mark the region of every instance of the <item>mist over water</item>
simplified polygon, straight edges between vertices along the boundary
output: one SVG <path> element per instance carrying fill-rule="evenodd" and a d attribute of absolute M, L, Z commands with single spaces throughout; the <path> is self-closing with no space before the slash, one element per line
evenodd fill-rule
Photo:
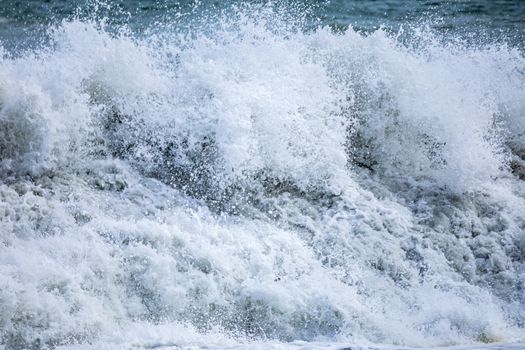
<path fill-rule="evenodd" d="M 141 2 L 127 8 L 97 2 L 78 9 L 76 2 L 52 11 L 43 2 L 35 1 L 27 14 L 20 3 L 2 9 L 2 46 L 0 64 L 0 350 L 64 346 L 81 348 L 230 347 L 257 341 L 268 346 L 295 341 L 428 347 L 495 342 L 525 342 L 525 55 L 518 39 L 525 27 L 508 14 L 518 15 L 522 5 L 509 3 L 494 18 L 506 18 L 499 38 L 480 20 L 487 36 L 475 36 L 395 15 L 387 16 L 400 26 L 383 24 L 371 11 L 353 28 L 352 20 L 365 5 L 326 4 L 278 3 L 208 5 L 188 3 L 166 8 L 167 4 Z M 34 26 L 41 10 L 51 12 L 49 23 Z M 348 14 L 342 27 L 334 14 Z"/>

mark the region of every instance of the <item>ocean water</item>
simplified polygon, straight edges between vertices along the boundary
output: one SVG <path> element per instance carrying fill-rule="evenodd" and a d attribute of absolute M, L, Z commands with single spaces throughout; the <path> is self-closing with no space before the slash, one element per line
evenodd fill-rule
<path fill-rule="evenodd" d="M 38 1 L 0 0 L 0 349 L 445 349 L 525 350 L 525 2 L 517 0 L 480 1 L 282 1 L 230 2 L 138 1 Z"/>

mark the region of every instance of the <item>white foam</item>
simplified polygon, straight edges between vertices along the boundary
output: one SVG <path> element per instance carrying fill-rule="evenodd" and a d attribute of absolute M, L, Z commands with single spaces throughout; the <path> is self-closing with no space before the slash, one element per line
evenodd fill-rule
<path fill-rule="evenodd" d="M 523 341 L 523 237 L 525 204 L 523 184 L 512 175 L 506 163 L 513 153 L 506 143 L 521 139 L 525 61 L 521 52 L 497 45 L 481 48 L 437 44 L 428 32 L 422 49 L 406 48 L 381 30 L 366 37 L 352 30 L 337 35 L 324 28 L 305 33 L 283 28 L 273 31 L 246 16 L 232 32 L 226 17 L 222 31 L 137 39 L 130 34 L 110 35 L 96 22 L 73 20 L 53 29 L 54 46 L 15 58 L 2 58 L 0 68 L 1 201 L 0 206 L 0 336 L 7 348 L 43 344 L 89 343 L 104 346 L 167 346 L 234 346 L 253 338 L 387 344 L 403 346 L 439 346 L 486 341 Z"/>

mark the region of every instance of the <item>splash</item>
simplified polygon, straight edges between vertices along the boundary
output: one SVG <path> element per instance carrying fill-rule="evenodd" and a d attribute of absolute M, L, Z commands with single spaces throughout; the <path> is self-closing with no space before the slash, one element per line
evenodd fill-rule
<path fill-rule="evenodd" d="M 0 276 L 0 340 L 7 349 L 89 343 L 181 344 L 201 339 L 228 345 L 251 340 L 322 340 L 423 346 L 523 340 L 525 228 L 524 169 L 525 58 L 520 50 L 504 45 L 469 46 L 456 41 L 444 43 L 427 30 L 416 30 L 411 34 L 417 45 L 405 44 L 382 29 L 366 35 L 350 29 L 336 33 L 325 27 L 302 31 L 295 18 L 264 6 L 245 6 L 214 17 L 216 25 L 164 30 L 138 36 L 128 29 L 108 30 L 104 21 L 71 19 L 49 29 L 50 44 L 14 57 L 4 54 L 0 62 Z"/>

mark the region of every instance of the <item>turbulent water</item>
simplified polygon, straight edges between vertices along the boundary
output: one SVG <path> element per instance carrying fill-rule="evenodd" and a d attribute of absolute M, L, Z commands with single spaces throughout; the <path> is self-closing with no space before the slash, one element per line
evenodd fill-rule
<path fill-rule="evenodd" d="M 433 347 L 500 342 L 525 342 L 525 56 L 523 47 L 525 7 L 522 1 L 407 2 L 251 3 L 208 4 L 135 1 L 117 4 L 1 0 L 0 18 L 0 295 L 0 349 L 37 349 L 50 347 L 92 349 L 235 347 L 308 349 L 347 346 Z"/>

